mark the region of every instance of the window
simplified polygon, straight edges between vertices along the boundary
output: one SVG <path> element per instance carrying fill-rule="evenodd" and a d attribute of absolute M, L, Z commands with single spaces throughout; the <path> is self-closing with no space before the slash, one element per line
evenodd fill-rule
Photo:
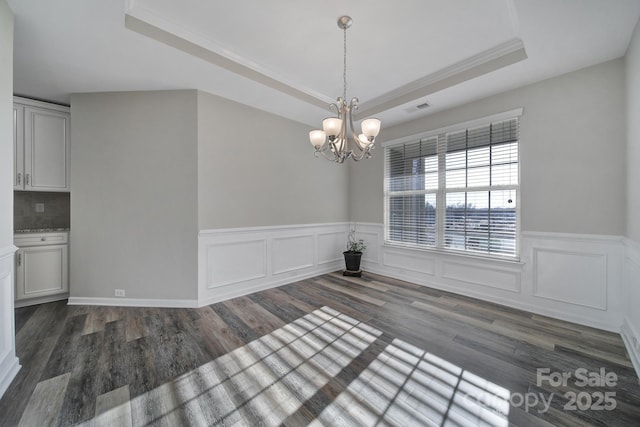
<path fill-rule="evenodd" d="M 391 143 L 385 147 L 385 242 L 419 248 L 433 248 L 501 256 L 517 256 L 519 169 L 518 142 L 518 117 L 494 121 L 488 120 L 483 124 L 461 129 L 450 129 L 398 144 Z"/>

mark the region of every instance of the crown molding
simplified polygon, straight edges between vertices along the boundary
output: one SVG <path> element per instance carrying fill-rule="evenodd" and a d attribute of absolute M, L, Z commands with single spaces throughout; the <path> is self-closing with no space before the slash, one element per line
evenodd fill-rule
<path fill-rule="evenodd" d="M 139 4 L 134 0 L 128 0 L 125 9 L 125 27 L 140 34 L 170 46 L 241 76 L 291 96 L 316 107 L 327 109 L 335 99 L 310 88 L 306 87 L 231 50 L 202 33 L 186 27 Z M 526 59 L 527 57 L 522 40 L 517 37 L 399 87 L 360 105 L 358 116 L 363 117 L 371 116 L 408 103 L 426 96 Z"/>
<path fill-rule="evenodd" d="M 368 117 L 408 103 L 474 78 L 481 76 L 521 61 L 528 58 L 522 40 L 515 38 L 444 68 L 436 72 L 413 81 L 378 97 L 361 104 L 358 115 L 362 117 Z"/>
<path fill-rule="evenodd" d="M 125 14 L 125 27 L 133 31 L 170 46 L 241 76 L 249 79 L 323 109 L 327 109 L 334 99 L 296 83 L 246 58 L 231 51 L 207 37 L 164 18 L 147 9 L 137 6 L 133 9 L 129 8 Z"/>

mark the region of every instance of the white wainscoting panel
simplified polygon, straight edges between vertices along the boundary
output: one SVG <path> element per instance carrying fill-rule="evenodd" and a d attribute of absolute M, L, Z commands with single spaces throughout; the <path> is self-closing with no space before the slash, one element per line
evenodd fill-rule
<path fill-rule="evenodd" d="M 521 309 L 540 314 L 619 333 L 625 311 L 624 261 L 625 247 L 623 237 L 558 233 L 522 232 L 520 244 L 521 251 L 519 260 L 493 259 L 446 252 L 410 249 L 384 244 L 384 229 L 382 224 L 358 223 L 359 236 L 364 236 L 368 251 L 377 245 L 378 257 L 362 257 L 364 270 Z M 640 313 L 637 324 L 640 329 Z"/>
<path fill-rule="evenodd" d="M 626 292 L 625 296 L 626 304 L 625 317 L 621 333 L 632 362 L 639 377 L 640 377 L 640 243 L 627 239 L 625 240 L 626 251 Z"/>
<path fill-rule="evenodd" d="M 317 233 L 317 244 L 316 248 L 317 258 L 317 264 L 322 265 L 339 262 L 344 259 L 340 251 L 336 251 L 336 248 L 341 248 L 344 250 L 346 247 L 344 229 L 336 232 L 322 233 Z"/>
<path fill-rule="evenodd" d="M 288 226 L 256 227 L 229 229 L 201 230 L 199 234 L 198 288 L 198 305 L 202 306 L 333 271 L 343 268 L 344 262 L 342 255 L 345 248 L 349 223 L 331 223 Z"/>
<path fill-rule="evenodd" d="M 533 253 L 534 264 L 533 287 L 533 295 L 539 297 L 567 303 L 580 305 L 601 310 L 606 310 L 607 304 L 607 255 L 600 253 L 593 254 L 534 248 Z"/>
<path fill-rule="evenodd" d="M 360 229 L 360 227 L 357 227 L 356 234 L 356 239 L 359 240 L 361 239 L 365 241 L 366 249 L 363 254 L 361 260 L 365 262 L 369 262 L 380 263 L 380 247 L 383 242 L 379 240 L 380 236 L 375 232 L 368 232 Z"/>
<path fill-rule="evenodd" d="M 551 316 L 619 333 L 623 321 L 624 305 L 624 241 L 622 237 L 615 236 L 554 233 L 526 232 L 522 234 L 521 257 L 527 267 L 525 292 L 528 304 L 540 308 L 536 311 Z"/>
<path fill-rule="evenodd" d="M 300 236 L 278 237 L 272 238 L 272 274 L 275 275 L 308 268 L 314 266 L 314 256 L 315 248 L 314 235 L 304 235 Z"/>
<path fill-rule="evenodd" d="M 441 263 L 443 268 L 442 279 L 448 279 L 473 285 L 479 285 L 514 292 L 520 292 L 521 282 L 521 272 L 517 269 L 503 269 L 495 265 L 484 266 L 476 262 L 462 262 L 445 260 Z"/>
<path fill-rule="evenodd" d="M 19 361 L 16 356 L 15 347 L 15 335 L 14 312 L 14 255 L 17 248 L 13 246 L 5 248 L 0 248 L 0 397 L 3 395 L 20 368 Z"/>
<path fill-rule="evenodd" d="M 233 242 L 223 242 L 207 245 L 206 250 L 207 274 L 208 281 L 206 285 L 209 289 L 213 288 L 265 277 L 267 273 L 266 261 L 267 247 L 267 243 L 266 239 L 253 240 Z"/>
<path fill-rule="evenodd" d="M 423 256 L 410 254 L 405 251 L 384 250 L 384 265 L 389 267 L 396 268 L 396 269 L 425 274 L 431 276 L 435 276 L 435 260 L 427 258 Z M 371 258 L 365 258 L 364 261 L 371 262 Z"/>

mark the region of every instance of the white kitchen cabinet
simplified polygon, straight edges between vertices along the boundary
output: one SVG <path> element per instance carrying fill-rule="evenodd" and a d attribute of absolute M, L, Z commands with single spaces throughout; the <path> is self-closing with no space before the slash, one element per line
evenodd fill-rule
<path fill-rule="evenodd" d="M 32 191 L 70 191 L 70 111 L 68 107 L 31 100 L 24 98 L 14 97 L 14 189 Z"/>
<path fill-rule="evenodd" d="M 14 243 L 18 248 L 16 256 L 16 288 L 15 297 L 17 301 L 39 298 L 36 302 L 42 302 L 42 297 L 47 297 L 59 295 L 66 296 L 69 290 L 68 271 L 68 232 L 59 233 L 23 233 L 14 235 Z"/>

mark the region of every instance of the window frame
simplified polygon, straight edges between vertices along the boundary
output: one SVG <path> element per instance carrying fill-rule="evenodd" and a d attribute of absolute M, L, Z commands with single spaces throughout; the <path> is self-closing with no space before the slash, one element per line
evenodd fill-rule
<path fill-rule="evenodd" d="M 456 192 L 456 189 L 447 188 L 445 183 L 446 169 L 446 139 L 448 134 L 490 125 L 494 123 L 516 119 L 518 120 L 518 130 L 520 125 L 520 119 L 523 114 L 523 107 L 512 110 L 460 123 L 385 142 L 382 145 L 384 152 L 383 202 L 384 206 L 384 245 L 394 247 L 431 252 L 460 255 L 469 257 L 516 261 L 520 261 L 521 221 L 521 212 L 520 208 L 521 196 L 521 169 L 522 161 L 520 135 L 517 140 L 518 148 L 518 183 L 509 187 L 515 190 L 515 241 L 514 254 L 502 254 L 451 248 L 445 247 L 446 212 L 446 197 L 448 193 Z M 437 139 L 438 184 L 436 192 L 424 189 L 423 194 L 436 193 L 436 209 L 435 244 L 431 246 L 415 243 L 394 241 L 390 240 L 390 199 L 392 195 L 388 187 L 390 178 L 389 149 L 398 146 L 433 138 Z M 481 188 L 464 186 L 458 190 L 469 193 Z M 500 190 L 506 186 L 490 185 L 484 189 L 491 191 Z"/>

